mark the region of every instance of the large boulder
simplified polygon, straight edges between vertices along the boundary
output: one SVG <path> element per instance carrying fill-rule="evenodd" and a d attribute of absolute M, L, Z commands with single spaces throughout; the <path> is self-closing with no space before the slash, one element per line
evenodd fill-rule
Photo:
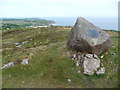
<path fill-rule="evenodd" d="M 105 50 L 107 50 L 111 45 L 111 39 L 108 33 L 95 26 L 94 25 L 83 18 L 82 17 L 78 17 L 76 22 L 72 29 L 68 38 L 68 43 L 67 41 L 68 46 L 69 46 L 74 50 L 82 52 L 93 53 L 98 55 Z"/>

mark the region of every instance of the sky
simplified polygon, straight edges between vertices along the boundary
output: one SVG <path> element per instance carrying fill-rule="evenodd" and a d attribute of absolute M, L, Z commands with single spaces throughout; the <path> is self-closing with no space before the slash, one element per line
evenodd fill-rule
<path fill-rule="evenodd" d="M 120 0 L 0 0 L 0 10 L 2 11 L 0 15 L 0 17 L 10 17 L 14 18 L 19 17 L 79 17 L 77 16 L 86 17 L 108 17 L 113 18 L 118 16 L 118 1 Z"/>

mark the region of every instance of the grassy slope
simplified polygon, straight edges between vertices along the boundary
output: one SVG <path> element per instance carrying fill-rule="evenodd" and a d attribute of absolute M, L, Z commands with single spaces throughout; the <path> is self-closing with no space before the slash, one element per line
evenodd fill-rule
<path fill-rule="evenodd" d="M 113 40 L 112 46 L 109 50 L 107 55 L 102 59 L 104 65 L 106 69 L 106 74 L 102 75 L 97 75 L 89 76 L 82 73 L 78 74 L 77 72 L 80 68 L 75 66 L 75 62 L 70 59 L 66 45 L 67 37 L 70 30 L 70 28 L 58 27 L 49 27 L 47 28 L 29 29 L 13 31 L 9 32 L 8 31 L 4 32 L 3 33 L 3 58 L 2 60 L 4 65 L 10 61 L 14 61 L 17 65 L 14 67 L 8 68 L 3 70 L 3 88 L 50 88 L 48 87 L 54 88 L 52 87 L 61 88 L 68 88 L 66 87 L 73 88 L 88 88 L 92 87 L 93 88 L 97 87 L 102 88 L 114 87 L 114 88 L 118 86 L 118 58 L 118 39 L 117 32 L 113 31 L 108 31 L 108 32 L 112 37 L 112 42 Z M 20 65 L 18 61 L 20 61 L 26 58 L 30 58 L 29 55 L 30 53 L 34 53 L 33 57 L 30 60 L 29 64 L 27 65 Z M 17 42 L 21 43 L 21 42 L 26 40 L 30 41 L 22 46 L 22 48 L 16 48 L 14 43 Z M 71 83 L 67 81 L 68 78 L 71 79 Z M 112 54 L 115 53 L 115 55 Z"/>

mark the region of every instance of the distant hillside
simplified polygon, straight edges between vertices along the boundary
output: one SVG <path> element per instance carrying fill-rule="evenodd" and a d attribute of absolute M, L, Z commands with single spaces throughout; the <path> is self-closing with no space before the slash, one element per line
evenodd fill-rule
<path fill-rule="evenodd" d="M 5 29 L 14 29 L 27 27 L 32 26 L 30 27 L 41 26 L 49 26 L 55 23 L 54 21 L 50 20 L 41 19 L 35 18 L 27 18 L 21 19 L 7 18 L 3 18 L 2 21 L 2 27 L 3 31 Z"/>

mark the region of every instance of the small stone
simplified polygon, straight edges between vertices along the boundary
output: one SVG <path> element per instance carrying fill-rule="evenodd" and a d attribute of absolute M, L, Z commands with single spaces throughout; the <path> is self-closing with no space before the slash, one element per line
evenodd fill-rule
<path fill-rule="evenodd" d="M 25 59 L 20 63 L 24 65 L 28 64 L 29 59 Z"/>
<path fill-rule="evenodd" d="M 102 74 L 106 73 L 105 72 L 105 68 L 103 67 L 104 68 L 100 68 L 96 73 L 97 75 Z"/>
<path fill-rule="evenodd" d="M 81 55 L 78 55 L 78 60 L 82 59 L 81 58 Z"/>
<path fill-rule="evenodd" d="M 103 54 L 100 58 L 102 59 L 104 56 Z"/>
<path fill-rule="evenodd" d="M 71 59 L 74 60 L 74 58 Z"/>
<path fill-rule="evenodd" d="M 10 68 L 8 67 L 14 66 L 14 63 L 13 62 L 9 62 L 9 63 L 4 65 L 1 69 Z"/>
<path fill-rule="evenodd" d="M 77 71 L 77 73 L 81 73 L 81 71 Z"/>
<path fill-rule="evenodd" d="M 31 53 L 30 54 L 29 56 L 33 56 L 35 54 Z"/>
<path fill-rule="evenodd" d="M 68 82 L 71 82 L 71 79 L 68 79 Z"/>
<path fill-rule="evenodd" d="M 104 53 L 107 55 L 108 55 L 108 52 Z"/>
<path fill-rule="evenodd" d="M 112 53 L 112 55 L 117 55 L 114 53 Z"/>
<path fill-rule="evenodd" d="M 76 54 L 73 54 L 73 58 L 76 58 Z"/>
<path fill-rule="evenodd" d="M 80 63 L 76 62 L 76 66 L 79 66 L 79 64 Z"/>
<path fill-rule="evenodd" d="M 21 45 L 19 45 L 15 47 L 21 48 Z"/>
<path fill-rule="evenodd" d="M 15 45 L 19 45 L 21 43 L 15 43 Z"/>
<path fill-rule="evenodd" d="M 77 60 L 77 58 L 74 59 Z"/>
<path fill-rule="evenodd" d="M 70 53 L 71 52 L 68 52 L 68 56 Z"/>
<path fill-rule="evenodd" d="M 78 52 L 77 54 L 80 55 L 82 53 Z"/>
<path fill-rule="evenodd" d="M 24 44 L 28 43 L 28 41 L 23 41 L 22 44 Z"/>

